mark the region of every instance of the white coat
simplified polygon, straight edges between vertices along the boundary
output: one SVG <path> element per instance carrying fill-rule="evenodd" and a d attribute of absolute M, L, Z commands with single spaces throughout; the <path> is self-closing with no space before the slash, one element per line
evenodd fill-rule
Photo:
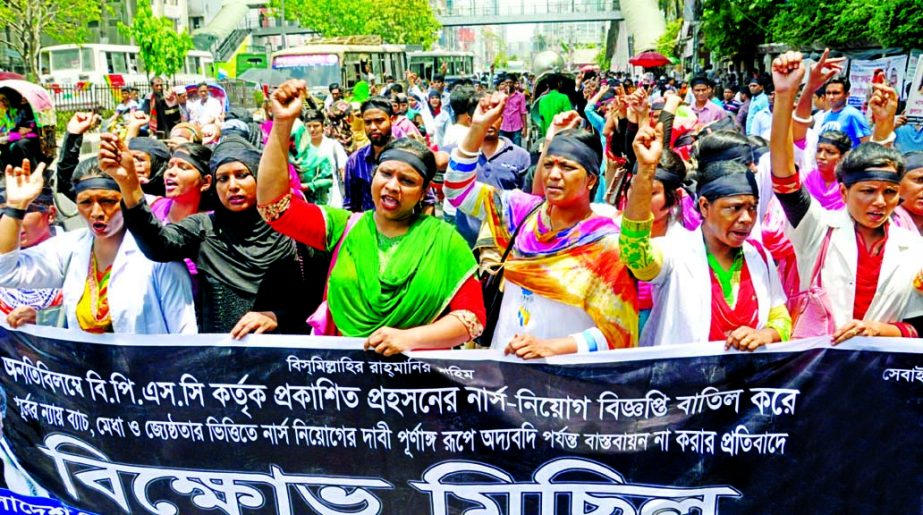
<path fill-rule="evenodd" d="M 810 207 L 796 229 L 787 223 L 786 231 L 795 249 L 802 291 L 810 284 L 812 271 L 829 227 L 833 227 L 828 252 L 821 271 L 821 281 L 828 294 L 837 328 L 853 319 L 858 257 L 858 248 L 854 223 L 847 210 L 827 211 L 817 201 L 812 200 Z M 863 320 L 893 323 L 923 315 L 923 295 L 918 294 L 913 287 L 914 277 L 920 270 L 923 253 L 923 241 L 918 234 L 890 224 L 876 293 Z"/>
<path fill-rule="evenodd" d="M 709 342 L 712 313 L 711 282 L 705 244 L 701 228 L 692 231 L 682 230 L 669 231 L 666 236 L 652 239 L 651 243 L 661 253 L 663 260 L 659 274 L 651 281 L 653 305 L 650 316 L 640 337 L 640 346 Z M 785 305 L 786 297 L 771 257 L 765 249 L 766 260 L 750 242 L 745 242 L 743 246 L 744 259 L 749 270 L 758 303 L 758 329 L 764 328 L 769 318 L 769 311 L 776 306 Z"/>
<path fill-rule="evenodd" d="M 198 333 L 190 279 L 187 268 L 182 262 L 156 263 L 147 259 L 139 250 L 133 237 L 126 231 L 112 266 L 108 292 L 108 300 L 114 333 L 137 334 Z M 75 309 L 83 293 L 88 275 L 94 236 L 86 229 L 80 229 L 55 236 L 36 246 L 0 255 L 0 286 L 12 288 L 61 288 L 63 293 L 63 302 L 68 328 L 79 328 Z"/>

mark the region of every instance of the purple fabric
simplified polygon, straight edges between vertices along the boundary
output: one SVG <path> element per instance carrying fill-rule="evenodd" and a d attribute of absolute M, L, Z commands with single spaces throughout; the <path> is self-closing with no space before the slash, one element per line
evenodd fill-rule
<path fill-rule="evenodd" d="M 391 128 L 393 139 L 400 139 L 406 137 L 422 137 L 418 129 L 413 122 L 404 115 L 399 115 L 393 122 Z"/>
<path fill-rule="evenodd" d="M 723 108 L 718 106 L 714 102 L 708 101 L 703 108 L 697 108 L 695 105 L 691 106 L 691 110 L 697 115 L 697 123 L 700 125 L 705 125 L 722 119 L 727 116 L 727 112 Z"/>
<path fill-rule="evenodd" d="M 812 197 L 819 201 L 824 209 L 834 211 L 845 209 L 845 204 L 840 193 L 839 183 L 836 181 L 829 185 L 826 184 L 819 170 L 815 168 L 808 173 L 803 180 L 803 184 Z"/>
<path fill-rule="evenodd" d="M 527 113 L 525 98 L 521 92 L 517 91 L 508 97 L 503 113 L 502 118 L 501 130 L 508 132 L 517 132 L 523 130 L 523 115 Z"/>

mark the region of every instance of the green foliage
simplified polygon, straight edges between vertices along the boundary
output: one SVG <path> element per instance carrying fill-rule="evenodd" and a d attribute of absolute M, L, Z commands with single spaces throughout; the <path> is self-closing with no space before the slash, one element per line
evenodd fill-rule
<path fill-rule="evenodd" d="M 703 11 L 699 37 L 707 49 L 722 56 L 740 56 L 751 57 L 756 55 L 757 46 L 768 41 L 768 28 L 773 15 L 779 11 L 779 5 L 785 0 L 702 0 Z"/>
<path fill-rule="evenodd" d="M 378 0 L 371 2 L 364 0 L 285 0 L 285 18 L 298 20 L 301 25 L 314 30 L 326 37 L 360 35 L 378 35 L 387 43 L 421 45 L 427 49 L 436 41 L 440 26 L 427 0 Z M 271 5 L 278 12 L 282 0 L 272 0 Z"/>
<path fill-rule="evenodd" d="M 664 34 L 658 39 L 656 49 L 658 52 L 667 57 L 680 57 L 677 51 L 677 38 L 684 22 L 682 18 L 671 21 L 667 25 Z"/>
<path fill-rule="evenodd" d="M 138 10 L 131 26 L 119 25 L 122 32 L 131 37 L 139 48 L 139 54 L 148 73 L 157 76 L 172 76 L 183 69 L 186 54 L 193 48 L 193 42 L 191 36 L 185 32 L 178 32 L 174 29 L 173 22 L 166 18 L 154 16 L 150 4 L 144 1 L 138 3 Z"/>
<path fill-rule="evenodd" d="M 877 6 L 869 24 L 871 28 L 873 37 L 884 47 L 923 48 L 923 8 L 918 0 L 878 0 Z"/>
<path fill-rule="evenodd" d="M 8 27 L 7 38 L 0 37 L 0 41 L 6 44 L 21 56 L 31 79 L 36 79 L 39 73 L 39 51 L 41 47 L 41 38 L 43 34 L 50 35 L 57 41 L 63 43 L 81 43 L 85 40 L 89 32 L 87 28 L 89 22 L 98 22 L 101 17 L 101 2 L 97 0 L 3 0 L 0 4 L 0 27 Z"/>
<path fill-rule="evenodd" d="M 772 19 L 770 29 L 774 42 L 788 43 L 794 45 L 811 45 L 841 47 L 872 40 L 869 22 L 875 4 L 866 0 L 828 0 L 821 2 L 810 0 L 790 0 Z"/>

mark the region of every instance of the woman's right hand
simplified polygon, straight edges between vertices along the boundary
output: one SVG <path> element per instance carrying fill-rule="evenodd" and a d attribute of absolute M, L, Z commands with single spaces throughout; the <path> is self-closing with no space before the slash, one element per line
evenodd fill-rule
<path fill-rule="evenodd" d="M 633 142 L 633 147 L 639 166 L 656 167 L 660 160 L 663 150 L 663 123 L 658 123 L 656 127 L 651 127 L 646 124 L 641 125 Z"/>
<path fill-rule="evenodd" d="M 577 111 L 572 110 L 555 115 L 552 123 L 549 127 L 546 136 L 546 140 L 550 142 L 554 137 L 556 135 L 564 130 L 578 128 L 581 122 L 581 117 Z"/>
<path fill-rule="evenodd" d="M 276 122 L 281 121 L 289 121 L 293 120 L 301 115 L 303 103 L 307 93 L 307 86 L 305 81 L 301 80 L 290 79 L 285 82 L 270 95 L 273 117 Z"/>
<path fill-rule="evenodd" d="M 113 178 L 119 185 L 123 192 L 139 186 L 138 177 L 135 170 L 134 161 L 124 142 L 117 135 L 110 133 L 100 135 L 100 146 L 98 155 L 99 161 L 99 168 Z"/>
<path fill-rule="evenodd" d="M 6 204 L 11 207 L 25 210 L 41 193 L 44 183 L 43 173 L 45 169 L 45 163 L 40 163 L 34 172 L 31 171 L 31 163 L 26 159 L 24 159 L 21 167 L 14 167 L 7 165 L 5 172 L 6 194 Z"/>
<path fill-rule="evenodd" d="M 97 124 L 101 120 L 100 116 L 91 112 L 75 112 L 68 123 L 66 129 L 69 134 L 78 135 L 84 134 Z"/>
<path fill-rule="evenodd" d="M 27 324 L 36 324 L 37 316 L 37 310 L 31 306 L 20 306 L 10 312 L 7 317 L 7 321 L 10 326 L 15 329 Z"/>

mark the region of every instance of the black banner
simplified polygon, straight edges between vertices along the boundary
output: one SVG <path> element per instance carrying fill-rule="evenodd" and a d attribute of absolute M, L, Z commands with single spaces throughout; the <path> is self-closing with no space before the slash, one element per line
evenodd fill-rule
<path fill-rule="evenodd" d="M 36 327 L 24 332 L 0 330 L 0 355 L 6 408 L 0 443 L 5 491 L 0 494 L 3 513 L 312 514 L 666 514 L 920 513 L 923 502 L 923 458 L 919 441 L 923 420 L 923 340 L 858 339 L 845 347 L 829 348 L 825 339 L 796 341 L 751 354 L 724 351 L 719 344 L 674 346 L 620 351 L 526 363 L 486 351 L 420 352 L 388 359 L 363 350 L 355 339 L 255 336 L 240 344 L 221 336 L 97 336 Z"/>

